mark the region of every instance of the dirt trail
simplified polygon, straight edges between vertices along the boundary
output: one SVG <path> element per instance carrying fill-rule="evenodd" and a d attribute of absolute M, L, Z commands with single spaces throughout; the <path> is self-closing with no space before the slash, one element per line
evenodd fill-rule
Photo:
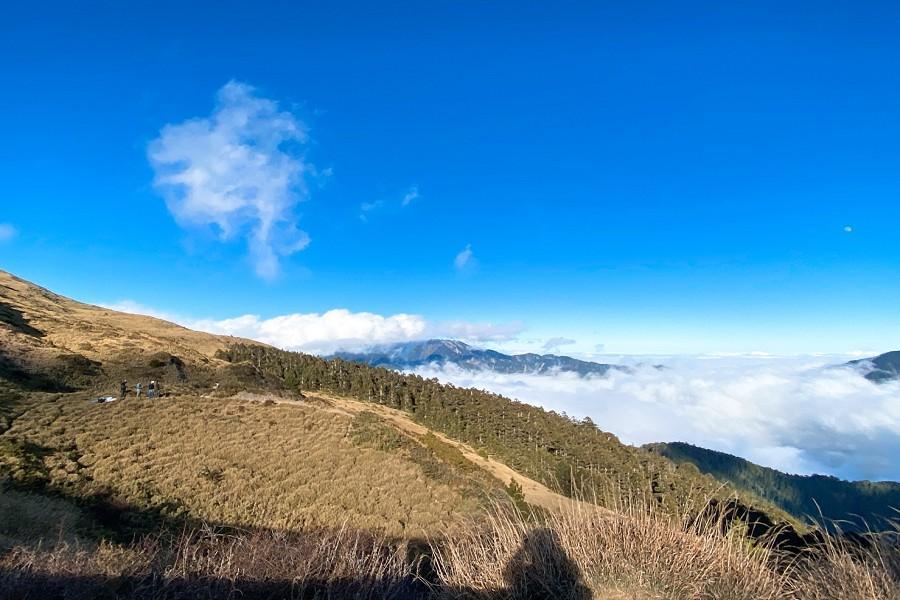
<path fill-rule="evenodd" d="M 305 392 L 308 401 L 302 402 L 276 397 L 251 394 L 238 394 L 241 399 L 257 401 L 269 400 L 281 404 L 310 406 L 310 401 L 322 403 L 315 408 L 347 416 L 353 416 L 365 411 L 374 413 L 400 430 L 415 437 L 431 433 L 443 442 L 457 448 L 465 458 L 503 483 L 508 484 L 512 479 L 521 485 L 525 499 L 529 503 L 547 509 L 553 510 L 576 507 L 598 509 L 595 505 L 582 503 L 557 493 L 540 483 L 514 470 L 505 464 L 489 457 L 485 458 L 468 445 L 448 437 L 413 421 L 402 411 L 384 406 L 326 394 Z"/>

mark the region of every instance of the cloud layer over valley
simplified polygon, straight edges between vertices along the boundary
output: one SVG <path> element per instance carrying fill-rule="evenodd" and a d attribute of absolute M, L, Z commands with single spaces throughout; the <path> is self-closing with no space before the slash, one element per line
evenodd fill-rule
<path fill-rule="evenodd" d="M 675 358 L 665 360 L 668 368 L 658 369 L 647 364 L 636 367 L 632 373 L 612 372 L 606 377 L 580 377 L 571 372 L 552 375 L 506 374 L 464 371 L 452 365 L 419 369 L 417 373 L 461 386 L 482 388 L 579 418 L 590 416 L 601 429 L 614 433 L 627 443 L 638 444 L 659 441 L 683 441 L 741 456 L 760 464 L 799 474 L 823 473 L 851 479 L 900 479 L 900 382 L 875 385 L 850 368 L 823 368 L 842 360 L 757 358 Z"/>

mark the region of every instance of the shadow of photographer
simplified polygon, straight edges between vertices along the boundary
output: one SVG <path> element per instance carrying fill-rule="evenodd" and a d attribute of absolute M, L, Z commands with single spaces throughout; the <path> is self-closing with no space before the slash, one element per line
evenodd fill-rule
<path fill-rule="evenodd" d="M 513 555 L 504 568 L 504 579 L 507 586 L 506 597 L 541 600 L 590 600 L 593 594 L 584 583 L 582 572 L 578 566 L 568 555 L 562 545 L 556 532 L 546 528 L 538 528 L 525 535 L 517 552 Z"/>

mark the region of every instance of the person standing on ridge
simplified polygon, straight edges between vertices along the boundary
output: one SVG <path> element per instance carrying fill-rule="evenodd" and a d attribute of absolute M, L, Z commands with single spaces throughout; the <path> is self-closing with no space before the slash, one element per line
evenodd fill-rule
<path fill-rule="evenodd" d="M 138 382 L 135 387 L 136 393 L 136 397 L 139 399 L 141 397 L 142 389 L 142 383 Z"/>
<path fill-rule="evenodd" d="M 148 386 L 147 396 L 149 400 L 150 399 L 154 397 L 156 385 L 154 380 L 151 380 Z"/>
<path fill-rule="evenodd" d="M 121 384 L 120 385 L 120 399 L 123 400 L 126 398 L 127 390 L 127 380 L 122 380 Z"/>

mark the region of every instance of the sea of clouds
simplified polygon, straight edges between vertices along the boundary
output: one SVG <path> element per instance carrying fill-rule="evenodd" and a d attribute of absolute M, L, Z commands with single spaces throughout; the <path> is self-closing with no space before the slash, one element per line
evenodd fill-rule
<path fill-rule="evenodd" d="M 460 386 L 484 389 L 578 418 L 588 416 L 603 430 L 614 433 L 624 442 L 637 445 L 657 441 L 681 441 L 741 456 L 759 464 L 798 474 L 823 473 L 849 479 L 900 480 L 900 382 L 875 385 L 853 368 L 833 368 L 846 357 L 785 358 L 751 357 L 657 357 L 635 366 L 632 372 L 613 371 L 607 376 L 581 377 L 574 373 L 536 374 L 503 374 L 487 371 L 467 371 L 452 365 L 421 368 L 415 373 Z M 653 366 L 663 362 L 666 368 Z"/>

